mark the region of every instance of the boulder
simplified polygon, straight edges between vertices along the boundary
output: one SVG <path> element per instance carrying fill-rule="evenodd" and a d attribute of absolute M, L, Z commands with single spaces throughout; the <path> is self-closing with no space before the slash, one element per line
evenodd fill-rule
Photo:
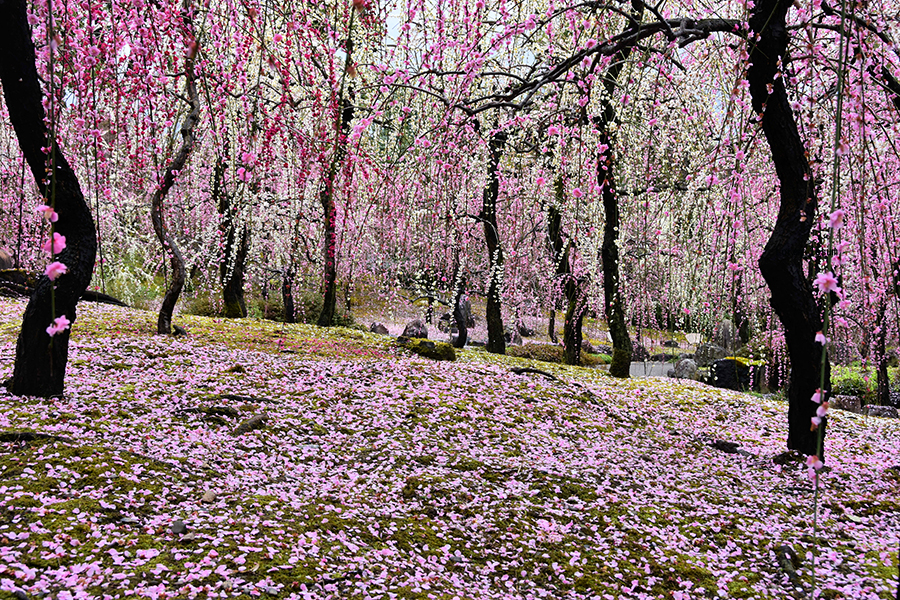
<path fill-rule="evenodd" d="M 705 367 L 710 365 L 716 360 L 724 358 L 727 356 L 726 350 L 721 346 L 710 343 L 705 343 L 697 346 L 697 348 L 694 354 L 694 359 L 698 367 Z"/>
<path fill-rule="evenodd" d="M 0 249 L 0 270 L 6 270 L 14 268 L 14 262 L 12 256 L 4 249 Z"/>
<path fill-rule="evenodd" d="M 890 391 L 890 397 L 889 404 L 896 408 L 900 408 L 900 391 Z"/>
<path fill-rule="evenodd" d="M 511 345 L 522 345 L 523 341 L 521 336 L 518 330 L 514 328 L 505 327 L 504 335 L 506 344 Z"/>
<path fill-rule="evenodd" d="M 677 348 L 681 345 L 675 340 L 668 340 L 663 342 L 662 346 L 669 348 Z"/>
<path fill-rule="evenodd" d="M 865 407 L 865 414 L 868 416 L 887 418 L 900 418 L 897 409 L 893 407 L 887 406 L 869 405 Z"/>
<path fill-rule="evenodd" d="M 428 330 L 424 322 L 420 319 L 416 319 L 406 325 L 400 337 L 411 338 L 428 339 Z"/>
<path fill-rule="evenodd" d="M 373 333 L 381 335 L 389 335 L 389 332 L 387 328 L 384 324 L 377 322 L 373 322 L 370 326 L 369 330 Z"/>
<path fill-rule="evenodd" d="M 528 326 L 521 322 L 517 324 L 518 331 L 521 337 L 533 337 L 536 333 L 534 329 Z"/>
<path fill-rule="evenodd" d="M 401 336 L 398 340 L 398 343 L 407 349 L 419 355 L 433 360 L 446 361 L 456 361 L 456 353 L 455 349 L 451 344 L 444 342 L 436 342 L 425 339 L 417 338 L 408 339 Z"/>
<path fill-rule="evenodd" d="M 698 368 L 696 362 L 689 358 L 685 358 L 678 361 L 675 366 L 674 373 L 675 377 L 681 379 L 696 379 L 698 374 Z"/>
<path fill-rule="evenodd" d="M 451 330 L 455 330 L 455 327 L 452 325 L 453 321 L 452 313 L 446 312 L 440 316 L 437 323 L 437 327 L 441 332 L 446 333 L 451 333 Z"/>
<path fill-rule="evenodd" d="M 857 396 L 841 395 L 831 396 L 829 401 L 829 405 L 831 408 L 843 410 L 859 414 L 862 413 L 861 403 L 859 398 Z"/>
<path fill-rule="evenodd" d="M 583 337 L 581 348 L 582 353 L 590 353 L 592 354 L 597 353 L 597 350 L 594 348 L 589 339 Z"/>
<path fill-rule="evenodd" d="M 721 388 L 742 391 L 746 390 L 750 388 L 750 368 L 738 361 L 733 359 L 720 359 L 713 362 L 710 366 L 709 384 Z"/>
<path fill-rule="evenodd" d="M 611 356 L 613 354 L 613 350 L 612 346 L 606 345 L 599 345 L 595 347 L 595 353 L 609 355 Z"/>
<path fill-rule="evenodd" d="M 736 327 L 730 320 L 726 319 L 721 322 L 715 329 L 712 339 L 713 343 L 723 348 L 729 353 L 734 351 L 739 343 L 738 332 Z"/>

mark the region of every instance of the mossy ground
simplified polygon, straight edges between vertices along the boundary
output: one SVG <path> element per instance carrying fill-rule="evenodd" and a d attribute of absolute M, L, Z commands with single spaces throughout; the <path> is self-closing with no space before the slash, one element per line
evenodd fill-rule
<path fill-rule="evenodd" d="M 0 444 L 0 598 L 14 598 L 16 589 L 36 597 L 72 594 L 169 598 L 455 598 L 785 598 L 794 594 L 773 553 L 784 543 L 796 550 L 804 594 L 811 589 L 813 552 L 823 598 L 894 598 L 897 567 L 898 484 L 895 458 L 900 448 L 900 427 L 892 421 L 838 413 L 829 427 L 829 470 L 822 478 L 818 539 L 812 539 L 812 489 L 802 462 L 774 463 L 785 446 L 785 403 L 669 380 L 615 380 L 595 370 L 463 349 L 455 363 L 422 360 L 382 337 L 355 330 L 181 316 L 189 337 L 152 336 L 155 314 L 82 304 L 73 333 L 65 399 L 0 397 L 0 432 L 33 431 L 57 437 Z M 8 377 L 22 304 L 0 304 L 0 352 L 6 359 L 0 376 Z M 239 421 L 266 412 L 266 428 L 234 436 Z M 726 454 L 710 446 L 714 439 L 734 440 L 748 454 Z M 554 376 L 510 372 L 527 365 Z M 186 535 L 170 531 L 176 519 L 188 525 Z"/>

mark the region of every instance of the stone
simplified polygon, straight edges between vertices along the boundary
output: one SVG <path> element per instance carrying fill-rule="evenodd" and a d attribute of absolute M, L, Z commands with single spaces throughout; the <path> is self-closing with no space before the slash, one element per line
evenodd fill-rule
<path fill-rule="evenodd" d="M 733 359 L 720 359 L 713 362 L 710 366 L 710 370 L 709 383 L 716 387 L 738 391 L 743 391 L 750 388 L 750 368 Z"/>
<path fill-rule="evenodd" d="M 518 330 L 514 328 L 505 327 L 504 336 L 506 344 L 513 345 L 522 345 L 523 343 L 522 338 Z"/>
<path fill-rule="evenodd" d="M 265 427 L 268 419 L 268 415 L 264 413 L 262 414 L 256 415 L 240 423 L 231 434 L 234 436 L 242 435 L 251 431 L 262 429 Z"/>
<path fill-rule="evenodd" d="M 643 345 L 638 341 L 632 340 L 632 355 L 631 360 L 636 362 L 647 361 L 650 357 L 649 353 Z"/>
<path fill-rule="evenodd" d="M 419 338 L 407 339 L 402 338 L 398 338 L 398 344 L 415 353 L 426 358 L 442 361 L 456 361 L 456 352 L 454 347 L 450 344 L 446 342 L 436 342 Z"/>
<path fill-rule="evenodd" d="M 373 322 L 370 326 L 369 331 L 376 334 L 383 335 L 389 335 L 389 331 L 385 325 L 379 322 Z"/>
<path fill-rule="evenodd" d="M 712 337 L 713 343 L 723 348 L 728 352 L 732 352 L 736 349 L 738 342 L 738 331 L 732 321 L 725 319 L 717 326 Z"/>
<path fill-rule="evenodd" d="M 593 354 L 597 352 L 591 343 L 587 338 L 583 338 L 581 348 L 582 353 L 588 353 Z"/>
<path fill-rule="evenodd" d="M 897 409 L 893 407 L 887 406 L 869 405 L 865 407 L 865 414 L 868 416 L 887 418 L 900 418 Z"/>
<path fill-rule="evenodd" d="M 456 328 L 452 325 L 453 321 L 452 313 L 447 312 L 438 318 L 437 326 L 439 330 L 444 333 L 451 333 L 451 330 Z"/>
<path fill-rule="evenodd" d="M 14 262 L 12 256 L 4 249 L 0 249 L 0 270 L 6 270 L 14 268 Z"/>
<path fill-rule="evenodd" d="M 715 361 L 719 359 L 725 358 L 727 354 L 725 348 L 716 344 L 708 343 L 699 344 L 694 354 L 694 359 L 698 367 L 707 367 Z"/>
<path fill-rule="evenodd" d="M 710 446 L 723 452 L 731 454 L 735 454 L 738 453 L 739 444 L 734 442 L 727 441 L 719 439 L 717 439 L 710 443 Z"/>
<path fill-rule="evenodd" d="M 900 391 L 890 391 L 890 397 L 889 404 L 896 408 L 900 408 Z"/>
<path fill-rule="evenodd" d="M 213 490 L 207 490 L 203 495 L 201 499 L 202 502 L 207 504 L 215 502 L 217 498 L 217 493 Z"/>
<path fill-rule="evenodd" d="M 170 526 L 170 531 L 175 534 L 185 534 L 188 530 L 187 525 L 183 521 L 179 520 L 175 520 Z"/>
<path fill-rule="evenodd" d="M 613 350 L 612 346 L 606 345 L 599 345 L 595 347 L 595 353 L 603 354 L 612 356 Z"/>
<path fill-rule="evenodd" d="M 188 333 L 185 328 L 182 327 L 178 325 L 174 325 L 172 329 L 173 329 L 173 335 L 178 336 L 186 336 L 189 334 Z"/>
<path fill-rule="evenodd" d="M 417 318 L 406 325 L 400 337 L 411 338 L 428 339 L 428 330 L 424 322 Z"/>
<path fill-rule="evenodd" d="M 680 343 L 675 340 L 666 340 L 668 341 L 664 341 L 662 345 L 665 347 L 672 348 L 676 348 L 680 347 Z"/>
<path fill-rule="evenodd" d="M 529 327 L 520 321 L 517 325 L 518 331 L 521 337 L 532 337 L 537 333 L 533 328 Z"/>
<path fill-rule="evenodd" d="M 832 408 L 842 410 L 859 414 L 862 413 L 861 402 L 857 396 L 841 395 L 831 396 L 829 402 L 829 406 Z"/>
<path fill-rule="evenodd" d="M 678 361 L 675 366 L 675 377 L 679 379 L 697 379 L 698 369 L 696 362 L 690 358 L 685 358 Z"/>

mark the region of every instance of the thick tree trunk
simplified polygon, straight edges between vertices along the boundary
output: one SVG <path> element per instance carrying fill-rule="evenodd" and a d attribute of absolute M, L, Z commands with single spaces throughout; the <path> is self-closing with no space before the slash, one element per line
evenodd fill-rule
<path fill-rule="evenodd" d="M 492 353 L 505 354 L 506 348 L 501 310 L 501 300 L 500 296 L 503 278 L 504 259 L 497 226 L 496 212 L 499 193 L 499 165 L 508 136 L 505 131 L 496 131 L 492 136 L 489 143 L 489 155 L 487 184 L 483 192 L 483 202 L 479 218 L 483 224 L 489 261 L 489 278 L 487 294 L 486 317 L 488 332 L 487 350 Z"/>
<path fill-rule="evenodd" d="M 555 328 L 556 309 L 552 307 L 549 312 L 548 327 L 548 336 L 551 342 L 555 344 L 558 343 Z"/>
<path fill-rule="evenodd" d="M 348 99 L 342 99 L 342 107 L 335 134 L 336 138 L 332 159 L 320 197 L 324 220 L 324 266 L 322 286 L 323 290 L 323 306 L 317 321 L 318 326 L 329 327 L 333 325 L 337 298 L 337 217 L 336 206 L 334 198 L 337 177 L 340 165 L 343 161 L 346 151 L 345 143 L 354 112 L 354 107 Z"/>
<path fill-rule="evenodd" d="M 284 313 L 284 323 L 295 323 L 295 309 L 292 289 L 293 283 L 293 279 L 289 270 L 286 270 L 282 275 L 282 281 L 281 288 Z"/>
<path fill-rule="evenodd" d="M 558 342 L 555 329 L 556 310 L 558 306 L 558 286 L 562 277 L 568 273 L 568 257 L 569 247 L 564 245 L 561 225 L 562 221 L 562 216 L 558 206 L 550 206 L 548 210 L 548 235 L 551 258 L 555 267 L 555 276 L 551 291 L 551 307 L 548 328 L 548 334 L 550 339 L 554 344 Z M 564 182 L 560 175 L 554 182 L 557 205 L 562 206 L 564 199 Z"/>
<path fill-rule="evenodd" d="M 35 51 L 26 15 L 26 2 L 22 0 L 0 0 L 0 77 L 9 116 L 23 153 L 45 202 L 54 206 L 59 218 L 53 230 L 66 238 L 66 247 L 54 258 L 67 266 L 68 271 L 52 282 L 45 276 L 41 276 L 26 308 L 17 344 L 14 371 L 9 389 L 13 394 L 46 397 L 61 395 L 63 391 L 69 339 L 68 328 L 51 337 L 46 330 L 58 316 L 65 316 L 72 323 L 76 318 L 76 304 L 90 282 L 96 255 L 96 235 L 93 220 L 74 172 L 53 140 L 48 141 L 42 97 L 35 62 Z M 54 175 L 49 186 L 44 182 L 48 175 L 48 159 L 42 148 L 52 145 L 51 159 Z"/>
<path fill-rule="evenodd" d="M 244 276 L 247 256 L 249 249 L 249 233 L 246 226 L 237 226 L 230 195 L 223 188 L 223 178 L 227 164 L 219 157 L 215 165 L 212 195 L 220 216 L 219 232 L 224 242 L 219 268 L 223 297 L 225 318 L 242 318 L 248 316 L 244 296 Z"/>
<path fill-rule="evenodd" d="M 613 346 L 613 354 L 609 372 L 614 377 L 629 378 L 632 353 L 632 343 L 627 329 L 624 305 L 624 292 L 621 288 L 619 268 L 618 237 L 620 225 L 620 214 L 614 169 L 616 140 L 610 129 L 617 121 L 617 114 L 612 100 L 621 71 L 632 49 L 629 44 L 616 53 L 612 64 L 603 76 L 602 114 L 596 121 L 600 134 L 600 143 L 607 146 L 607 150 L 598 157 L 597 178 L 602 190 L 602 198 L 605 216 L 604 235 L 601 251 L 603 273 L 604 307 L 607 323 Z M 643 12 L 643 2 L 632 1 L 631 21 L 625 27 L 626 32 L 639 28 Z"/>
<path fill-rule="evenodd" d="M 183 257 L 166 223 L 163 201 L 174 184 L 177 176 L 182 171 L 193 148 L 196 138 L 194 131 L 200 117 L 200 103 L 193 70 L 197 47 L 194 45 L 189 48 L 184 64 L 184 72 L 190 110 L 181 127 L 182 144 L 178 153 L 167 167 L 158 188 L 153 195 L 151 203 L 151 218 L 155 232 L 169 258 L 172 271 L 172 278 L 166 292 L 158 315 L 157 334 L 170 334 L 172 330 L 171 322 L 174 309 L 184 285 L 186 273 Z M 190 30 L 189 18 L 185 12 L 184 19 L 186 24 Z"/>
<path fill-rule="evenodd" d="M 781 74 L 781 60 L 785 55 L 788 42 L 786 18 L 792 0 L 757 0 L 750 17 L 751 39 L 758 38 L 756 42 L 750 42 L 750 65 L 748 75 L 754 113 L 761 116 L 762 127 L 770 148 L 780 185 L 780 207 L 774 230 L 758 262 L 761 272 L 771 291 L 771 305 L 783 324 L 791 365 L 791 372 L 788 392 L 789 416 L 788 448 L 809 455 L 825 453 L 818 446 L 819 431 L 811 431 L 811 420 L 818 407 L 811 399 L 819 385 L 822 374 L 822 346 L 815 341 L 815 334 L 823 328 L 819 310 L 808 279 L 804 276 L 802 258 L 816 214 L 818 200 L 813 175 L 788 99 Z M 830 369 L 826 361 L 824 367 L 825 390 L 830 387 Z M 823 440 L 825 423 L 821 424 Z"/>
<path fill-rule="evenodd" d="M 467 320 L 468 315 L 465 314 L 463 308 L 463 301 L 465 297 L 466 285 L 466 278 L 457 274 L 456 281 L 456 287 L 453 305 L 453 316 L 457 331 L 457 335 L 453 340 L 453 347 L 461 349 L 466 345 L 468 333 Z"/>
<path fill-rule="evenodd" d="M 583 319 L 585 310 L 584 296 L 581 292 L 582 283 L 570 275 L 570 279 L 566 284 L 566 294 L 568 302 L 564 327 L 564 363 L 570 365 L 581 365 L 581 350 L 583 337 L 582 332 Z"/>
<path fill-rule="evenodd" d="M 876 324 L 876 346 L 874 354 L 877 361 L 877 396 L 876 401 L 878 405 L 886 406 L 891 404 L 890 391 L 890 380 L 888 370 L 889 359 L 886 346 L 887 336 L 887 325 L 886 320 L 887 304 L 887 300 L 883 300 L 879 303 Z"/>

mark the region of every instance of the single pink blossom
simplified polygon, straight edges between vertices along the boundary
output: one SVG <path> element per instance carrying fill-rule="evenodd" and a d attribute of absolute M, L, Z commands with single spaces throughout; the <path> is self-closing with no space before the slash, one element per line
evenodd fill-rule
<path fill-rule="evenodd" d="M 824 393 L 821 389 L 817 389 L 815 393 L 811 396 L 811 401 L 820 405 L 824 397 Z"/>
<path fill-rule="evenodd" d="M 826 416 L 828 412 L 829 404 L 828 402 L 824 402 L 817 408 L 816 415 L 819 417 L 824 417 Z"/>
<path fill-rule="evenodd" d="M 827 343 L 828 342 L 828 338 L 824 335 L 822 331 L 818 331 L 816 334 L 815 339 L 816 342 L 823 345 Z"/>
<path fill-rule="evenodd" d="M 808 467 L 812 468 L 816 470 L 821 470 L 824 465 L 817 455 L 812 455 L 808 457 L 806 462 Z"/>
<path fill-rule="evenodd" d="M 573 197 L 577 198 L 581 198 L 583 195 L 583 191 L 579 188 L 577 187 L 572 190 L 572 193 Z"/>
<path fill-rule="evenodd" d="M 55 255 L 60 253 L 66 246 L 66 237 L 56 232 L 54 232 L 52 242 L 52 252 L 51 250 L 51 241 L 49 238 L 42 246 L 42 250 L 46 252 L 51 252 Z"/>
<path fill-rule="evenodd" d="M 829 225 L 831 229 L 838 230 L 842 228 L 844 219 L 846 212 L 841 209 L 837 209 L 829 215 Z"/>
<path fill-rule="evenodd" d="M 811 418 L 811 431 L 815 431 L 821 423 L 822 422 L 822 418 L 817 416 L 815 416 Z"/>
<path fill-rule="evenodd" d="M 547 134 L 553 136 L 558 135 L 560 134 L 560 130 L 557 126 L 553 125 L 550 125 L 547 130 Z"/>
<path fill-rule="evenodd" d="M 59 261 L 55 261 L 46 266 L 45 275 L 52 281 L 56 279 L 61 275 L 67 273 L 67 266 Z"/>
<path fill-rule="evenodd" d="M 71 322 L 63 315 L 56 318 L 52 324 L 46 328 L 48 335 L 52 337 L 61 332 L 69 328 Z"/>
<path fill-rule="evenodd" d="M 831 271 L 826 273 L 819 273 L 814 280 L 814 285 L 818 288 L 821 293 L 826 293 L 840 290 L 837 280 Z"/>
<path fill-rule="evenodd" d="M 545 184 L 546 180 L 544 177 L 540 176 L 536 178 L 535 182 L 538 187 L 542 187 Z"/>
<path fill-rule="evenodd" d="M 43 213 L 44 218 L 51 222 L 55 222 L 58 221 L 58 215 L 55 211 L 51 206 L 42 204 L 36 208 L 36 212 Z"/>

